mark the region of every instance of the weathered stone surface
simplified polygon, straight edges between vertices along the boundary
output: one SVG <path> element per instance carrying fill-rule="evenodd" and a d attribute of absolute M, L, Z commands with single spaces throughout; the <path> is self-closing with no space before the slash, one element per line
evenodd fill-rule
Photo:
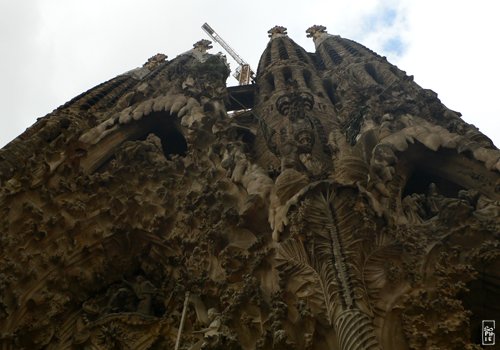
<path fill-rule="evenodd" d="M 323 26 L 312 26 L 307 33 L 316 43 L 316 53 L 307 53 L 287 36 L 285 27 L 274 27 L 258 68 L 252 110 L 227 112 L 229 90 L 224 83 L 229 72 L 223 57 L 206 53 L 211 44 L 201 40 L 189 51 L 168 62 L 163 54 L 154 55 L 146 64 L 87 91 L 40 120 L 0 152 L 0 349 L 261 349 L 479 349 L 481 319 L 500 319 L 500 153 L 488 138 L 443 105 L 433 91 L 422 89 L 405 73 L 362 45 L 327 33 Z"/>

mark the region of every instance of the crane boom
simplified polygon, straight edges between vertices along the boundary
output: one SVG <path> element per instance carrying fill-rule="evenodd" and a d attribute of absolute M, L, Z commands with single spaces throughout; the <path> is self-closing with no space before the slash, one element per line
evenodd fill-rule
<path fill-rule="evenodd" d="M 224 48 L 229 54 L 239 65 L 238 69 L 236 69 L 234 76 L 239 82 L 240 85 L 245 85 L 249 84 L 253 73 L 251 69 L 249 64 L 242 59 L 215 31 L 207 23 L 202 24 L 202 28 L 210 37 Z"/>
<path fill-rule="evenodd" d="M 207 24 L 209 23 L 204 23 L 202 27 L 202 28 L 209 36 L 223 47 L 233 58 L 238 64 L 242 65 L 246 65 L 247 64 L 229 45 Z"/>

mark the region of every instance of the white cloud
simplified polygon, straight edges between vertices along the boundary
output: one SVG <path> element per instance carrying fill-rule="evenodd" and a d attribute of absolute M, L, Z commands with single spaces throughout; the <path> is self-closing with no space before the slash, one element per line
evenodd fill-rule
<path fill-rule="evenodd" d="M 452 109 L 462 112 L 464 120 L 474 124 L 500 145 L 500 123 L 494 121 L 499 115 L 495 93 L 499 74 L 494 63 L 498 53 L 495 35 L 500 29 L 495 15 L 498 11 L 494 2 L 478 2 L 369 0 L 343 1 L 312 0 L 304 2 L 256 0 L 251 2 L 224 0 L 213 2 L 199 0 L 171 3 L 160 0 L 145 0 L 138 2 L 129 0 L 17 1 L 0 0 L 0 36 L 2 52 L 0 56 L 0 102 L 2 106 L 0 117 L 0 147 L 11 140 L 40 117 L 82 92 L 125 71 L 141 65 L 152 55 L 162 51 L 171 58 L 191 48 L 193 43 L 206 36 L 200 27 L 206 21 L 244 58 L 256 69 L 259 57 L 268 42 L 267 30 L 277 24 L 286 26 L 291 37 L 308 51 L 314 50 L 313 42 L 305 37 L 305 31 L 311 24 L 322 24 L 328 27 L 329 32 L 356 40 L 376 51 L 415 77 L 417 83 L 438 93 L 443 103 Z M 392 39 L 401 41 L 404 51 L 396 50 L 387 43 Z M 215 51 L 222 50 L 214 44 Z"/>
<path fill-rule="evenodd" d="M 414 76 L 417 83 L 426 88 L 436 91 L 442 102 L 450 108 L 461 112 L 465 121 L 473 124 L 493 140 L 496 145 L 500 145 L 500 123 L 496 122 L 500 116 L 500 111 L 496 104 L 498 87 L 497 83 L 500 79 L 500 73 L 496 67 L 496 63 L 499 52 L 497 35 L 500 31 L 500 25 L 497 18 L 498 10 L 495 2 L 474 2 L 420 1 L 411 3 L 406 10 L 407 29 L 403 33 L 407 45 L 405 54 L 395 62 L 403 69 Z"/>

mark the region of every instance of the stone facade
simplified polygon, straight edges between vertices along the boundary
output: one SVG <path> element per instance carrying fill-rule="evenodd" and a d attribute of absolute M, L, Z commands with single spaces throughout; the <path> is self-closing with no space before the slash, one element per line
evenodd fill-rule
<path fill-rule="evenodd" d="M 229 73 L 224 56 L 207 54 L 210 43 L 202 39 L 193 49 L 169 61 L 164 54 L 155 55 L 143 66 L 110 80 L 78 96 L 34 124 L 0 151 L 0 349 L 405 349 L 479 349 L 481 319 L 500 319 L 500 153 L 489 139 L 442 104 L 433 91 L 421 88 L 405 73 L 363 45 L 326 32 L 326 27 L 314 26 L 307 30 L 317 49 L 310 54 L 288 37 L 284 26 L 270 29 L 270 40 L 260 60 L 254 85 L 227 89 L 225 81 Z"/>

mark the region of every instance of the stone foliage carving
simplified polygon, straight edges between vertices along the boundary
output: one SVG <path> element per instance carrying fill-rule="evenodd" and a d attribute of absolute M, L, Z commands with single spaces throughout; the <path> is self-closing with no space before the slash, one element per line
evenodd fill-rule
<path fill-rule="evenodd" d="M 254 85 L 255 101 L 252 110 L 227 112 L 228 98 L 236 98 L 235 88 L 226 88 L 227 66 L 221 56 L 207 54 L 208 42 L 198 42 L 193 49 L 167 62 L 164 55 L 153 56 L 143 67 L 130 71 L 83 93 L 40 120 L 0 151 L 0 349 L 175 349 L 177 340 L 180 349 L 479 349 L 479 321 L 498 318 L 499 279 L 500 263 L 500 153 L 483 134 L 440 103 L 433 91 L 422 89 L 406 74 L 359 43 L 328 34 L 322 25 L 307 30 L 316 43 L 316 52 L 308 54 L 287 36 L 285 27 L 274 28 Z"/>

